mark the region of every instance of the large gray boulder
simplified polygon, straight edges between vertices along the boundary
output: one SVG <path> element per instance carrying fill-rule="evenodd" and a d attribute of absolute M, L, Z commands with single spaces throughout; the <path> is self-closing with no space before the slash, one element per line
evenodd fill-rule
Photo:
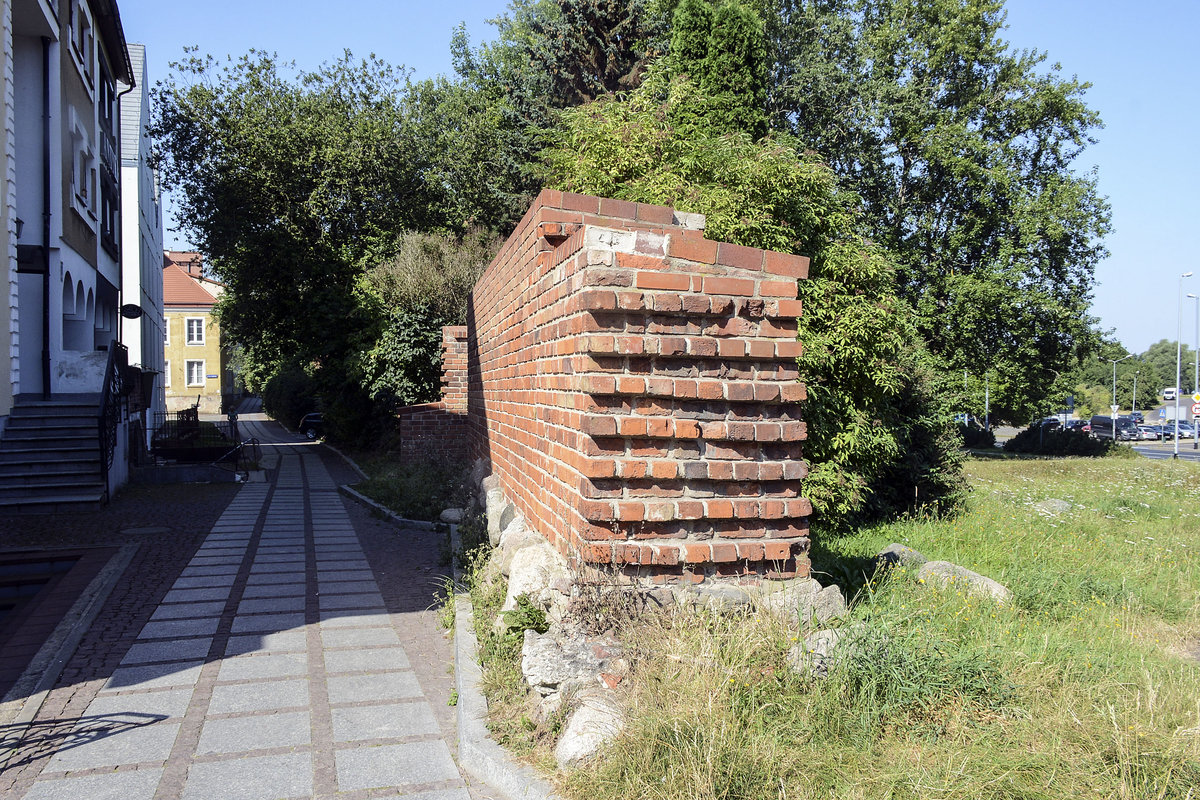
<path fill-rule="evenodd" d="M 760 609 L 777 617 L 786 622 L 798 622 L 801 627 L 811 626 L 815 622 L 823 624 L 846 614 L 847 606 L 839 588 L 835 584 L 824 588 L 816 579 L 802 578 L 791 581 L 782 589 L 763 596 L 759 601 Z"/>
<path fill-rule="evenodd" d="M 485 511 L 487 518 L 487 526 L 489 541 L 494 548 L 499 545 L 500 535 L 503 530 L 501 526 L 501 520 L 505 506 L 509 505 L 502 491 L 498 488 L 488 488 L 485 495 Z"/>
<path fill-rule="evenodd" d="M 681 606 L 696 606 L 715 611 L 730 611 L 748 606 L 752 602 L 754 594 L 746 588 L 734 584 L 712 581 L 707 581 L 696 585 L 680 585 L 673 588 L 673 602 Z"/>
<path fill-rule="evenodd" d="M 503 575 L 510 576 L 512 562 L 517 553 L 524 548 L 546 542 L 537 531 L 530 529 L 527 525 L 523 515 L 517 514 L 499 536 L 493 558 Z"/>
<path fill-rule="evenodd" d="M 442 511 L 439 517 L 439 521 L 450 524 L 460 524 L 466 515 L 466 509 L 460 508 L 449 508 Z"/>
<path fill-rule="evenodd" d="M 923 565 L 916 574 L 919 581 L 942 588 L 949 588 L 959 586 L 964 587 L 970 596 L 992 599 L 999 603 L 1005 603 L 1011 599 L 1011 591 L 997 581 L 950 562 L 942 561 L 932 561 Z"/>
<path fill-rule="evenodd" d="M 572 578 L 567 562 L 552 546 L 539 536 L 538 541 L 516 550 L 510 563 L 508 589 L 502 611 L 511 611 L 517 607 L 517 597 L 524 594 L 537 606 L 546 611 L 550 619 L 557 621 L 562 619 L 569 601 Z"/>
<path fill-rule="evenodd" d="M 1044 514 L 1057 517 L 1071 510 L 1072 504 L 1061 499 L 1051 498 L 1035 504 L 1033 508 Z"/>
<path fill-rule="evenodd" d="M 806 677 L 825 678 L 838 659 L 852 655 L 858 645 L 871 635 L 871 630 L 864 624 L 859 623 L 842 628 L 822 630 L 812 633 L 799 644 L 790 649 L 787 656 L 788 665 L 797 673 Z"/>
<path fill-rule="evenodd" d="M 588 688 L 577 693 L 574 698 L 579 705 L 569 718 L 555 750 L 555 757 L 561 769 L 578 765 L 593 757 L 603 746 L 617 737 L 625 725 L 624 716 L 611 691 L 598 688 Z"/>
<path fill-rule="evenodd" d="M 928 559 L 918 551 L 900 543 L 891 543 L 880 551 L 876 557 L 876 561 L 879 566 L 903 566 L 915 569 L 926 563 Z"/>
<path fill-rule="evenodd" d="M 568 692 L 596 685 L 598 674 L 606 667 L 608 653 L 602 648 L 593 647 L 593 643 L 582 637 L 571 637 L 558 632 L 540 634 L 526 629 L 523 643 L 521 665 L 522 673 L 530 687 L 540 695 L 544 697 L 556 692 Z"/>

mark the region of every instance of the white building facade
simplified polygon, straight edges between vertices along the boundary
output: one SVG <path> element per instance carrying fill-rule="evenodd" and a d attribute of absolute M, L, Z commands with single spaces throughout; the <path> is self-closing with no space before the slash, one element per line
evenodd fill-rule
<path fill-rule="evenodd" d="M 166 412 L 164 393 L 164 317 L 162 269 L 163 235 L 161 196 L 157 173 L 149 164 L 151 142 L 147 130 L 150 106 L 149 84 L 144 45 L 130 44 L 128 48 L 135 81 L 133 90 L 122 94 L 120 101 L 121 144 L 122 307 L 127 312 L 119 321 L 120 340 L 128 347 L 130 364 L 141 368 L 142 384 L 139 388 L 145 402 L 143 429 L 148 437 L 152 432 L 155 418 Z M 130 314 L 129 305 L 136 306 L 141 316 Z"/>

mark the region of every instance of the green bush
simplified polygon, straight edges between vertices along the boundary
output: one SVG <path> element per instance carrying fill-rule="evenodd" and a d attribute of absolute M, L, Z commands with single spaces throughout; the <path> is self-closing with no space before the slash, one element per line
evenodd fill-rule
<path fill-rule="evenodd" d="M 959 435 L 963 440 L 965 447 L 972 449 L 989 449 L 995 447 L 995 434 L 989 429 L 985 429 L 972 425 L 959 423 L 958 428 Z"/>
<path fill-rule="evenodd" d="M 1004 444 L 1004 451 L 1009 453 L 1063 456 L 1097 457 L 1112 455 L 1124 455 L 1132 453 L 1132 449 L 1109 440 L 1096 439 L 1084 432 L 1059 428 L 1049 428 L 1041 429 L 1037 426 L 1032 426 L 1020 432 Z"/>
<path fill-rule="evenodd" d="M 263 407 L 267 414 L 290 428 L 296 426 L 304 415 L 318 408 L 316 384 L 303 365 L 298 363 L 290 363 L 283 366 L 267 380 L 263 390 Z"/>

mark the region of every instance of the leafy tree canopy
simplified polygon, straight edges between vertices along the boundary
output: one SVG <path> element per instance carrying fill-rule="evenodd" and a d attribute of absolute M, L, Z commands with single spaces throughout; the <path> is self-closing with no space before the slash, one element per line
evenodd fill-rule
<path fill-rule="evenodd" d="M 1101 240 L 1109 230 L 1110 208 L 1097 191 L 1095 174 L 1079 166 L 1080 157 L 1102 122 L 1082 100 L 1087 84 L 1060 76 L 1057 66 L 1043 72 L 1045 53 L 1012 50 L 1000 36 L 1005 20 L 1002 0 L 771 0 L 767 21 L 775 59 L 769 101 L 775 125 L 820 154 L 863 200 L 868 234 L 895 255 L 900 295 L 917 311 L 917 325 L 946 372 L 990 373 L 994 409 L 1007 418 L 1027 419 L 1056 388 L 1053 374 L 1065 372 L 1098 345 L 1088 313 L 1095 264 L 1107 254 Z"/>
<path fill-rule="evenodd" d="M 706 235 L 710 238 L 812 256 L 811 279 L 799 283 L 805 310 L 800 337 L 806 349 L 799 365 L 810 390 L 804 413 L 810 429 L 805 454 L 812 468 L 804 489 L 824 523 L 834 525 L 873 513 L 894 512 L 916 504 L 951 506 L 962 490 L 958 441 L 952 432 L 909 306 L 895 294 L 894 269 L 884 250 L 862 239 L 856 198 L 838 189 L 836 178 L 823 162 L 798 150 L 786 136 L 755 141 L 746 131 L 719 135 L 702 120 L 673 124 L 692 114 L 710 113 L 699 89 L 686 77 L 669 78 L 664 69 L 653 69 L 647 81 L 624 101 L 609 96 L 565 113 L 546 156 L 549 184 L 568 190 L 667 205 L 707 215 Z"/>

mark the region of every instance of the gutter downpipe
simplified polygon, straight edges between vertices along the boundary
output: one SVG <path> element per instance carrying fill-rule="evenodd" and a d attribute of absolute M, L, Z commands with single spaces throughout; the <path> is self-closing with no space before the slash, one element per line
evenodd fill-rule
<path fill-rule="evenodd" d="M 50 55 L 51 39 L 42 36 L 43 74 L 43 138 L 42 144 L 43 178 L 43 218 L 42 245 L 43 249 L 42 312 L 42 381 L 43 385 L 42 396 L 43 400 L 49 400 L 51 396 L 50 321 L 50 284 L 51 205 L 50 142 L 51 109 L 50 88 Z"/>

